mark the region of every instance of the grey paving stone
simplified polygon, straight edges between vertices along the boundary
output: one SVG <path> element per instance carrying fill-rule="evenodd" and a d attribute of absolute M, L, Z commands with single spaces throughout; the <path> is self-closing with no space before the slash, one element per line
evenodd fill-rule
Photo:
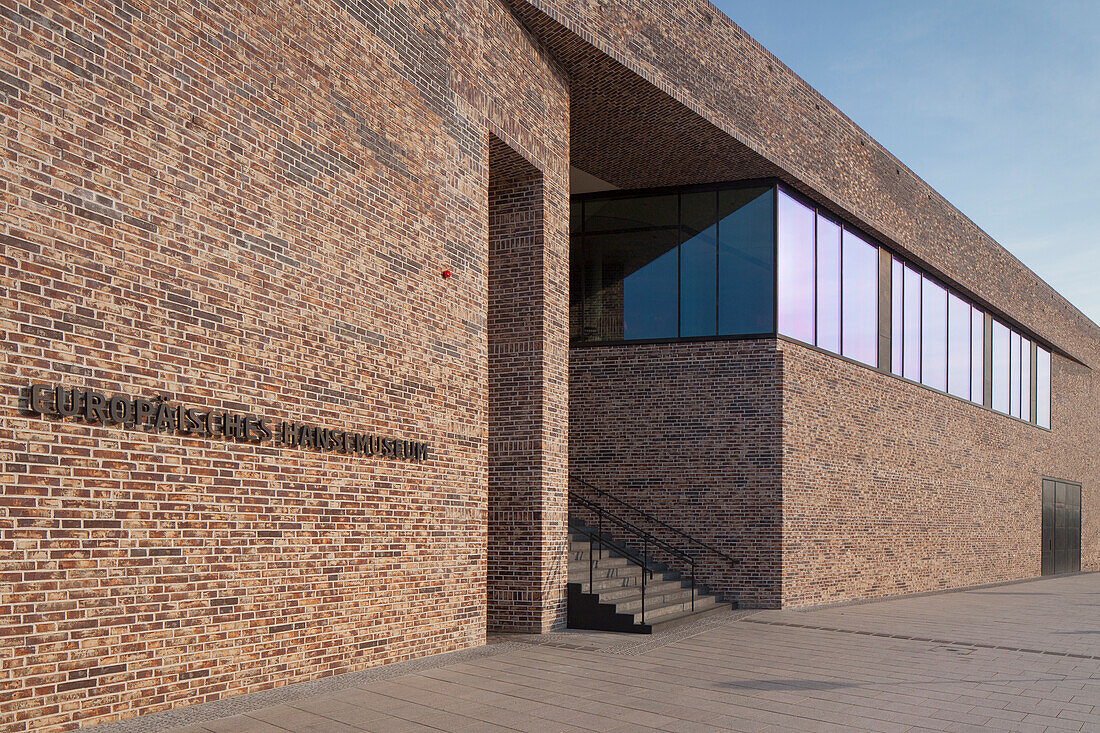
<path fill-rule="evenodd" d="M 216 720 L 203 722 L 201 726 L 212 733 L 285 733 L 285 729 L 264 721 L 244 715 L 236 715 Z"/>
<path fill-rule="evenodd" d="M 994 588 L 810 611 L 767 611 L 638 643 L 613 634 L 563 632 L 509 644 L 492 654 L 468 655 L 435 665 L 426 663 L 401 675 L 328 683 L 325 690 L 274 706 L 269 702 L 249 708 L 249 697 L 238 699 L 233 710 L 247 715 L 202 718 L 203 705 L 173 733 L 245 733 L 366 730 L 394 733 L 417 730 L 480 731 L 694 731 L 698 730 L 773 731 L 1017 731 L 1100 730 L 1100 639 L 1091 633 L 1100 575 L 1081 575 Z"/>
<path fill-rule="evenodd" d="M 303 710 L 284 705 L 270 707 L 247 713 L 247 717 L 259 720 L 282 729 L 295 731 L 295 733 L 353 733 L 360 728 L 353 726 Z"/>
<path fill-rule="evenodd" d="M 352 726 L 360 726 L 371 721 L 386 717 L 384 713 L 365 707 L 355 705 L 332 698 L 315 698 L 289 703 L 290 707 L 302 710 Z"/>

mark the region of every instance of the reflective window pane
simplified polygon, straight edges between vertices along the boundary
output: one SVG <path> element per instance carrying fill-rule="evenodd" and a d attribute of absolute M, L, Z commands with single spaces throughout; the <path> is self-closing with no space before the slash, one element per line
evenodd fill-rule
<path fill-rule="evenodd" d="M 1007 327 L 994 320 L 993 325 L 993 372 L 992 376 L 993 388 L 993 409 L 1008 414 L 1010 409 L 1011 399 L 1011 365 L 1010 352 L 1011 334 Z"/>
<path fill-rule="evenodd" d="M 778 325 L 780 333 L 809 343 L 815 343 L 814 305 L 815 301 L 814 253 L 815 215 L 813 210 L 803 205 L 780 190 L 778 208 L 779 230 L 778 235 Z"/>
<path fill-rule="evenodd" d="M 1050 429 L 1051 425 L 1051 353 L 1043 348 L 1037 349 L 1036 364 L 1036 422 L 1039 426 Z"/>
<path fill-rule="evenodd" d="M 878 249 L 849 231 L 844 230 L 842 244 L 842 339 L 842 354 L 870 366 L 877 366 L 878 286 Z"/>
<path fill-rule="evenodd" d="M 717 192 L 710 191 L 683 194 L 681 198 L 681 221 L 683 241 L 680 247 L 680 337 L 698 337 L 715 335 L 717 318 Z"/>
<path fill-rule="evenodd" d="M 1020 417 L 1021 377 L 1021 359 L 1020 355 L 1021 343 L 1021 338 L 1018 333 L 1012 332 L 1010 338 L 1010 367 L 1011 371 L 1010 414 L 1015 417 Z"/>
<path fill-rule="evenodd" d="M 946 392 L 947 382 L 947 290 L 925 277 L 922 284 L 921 380 L 923 384 Z"/>
<path fill-rule="evenodd" d="M 738 335 L 774 332 L 774 188 L 753 188 L 718 191 L 718 334 Z"/>
<path fill-rule="evenodd" d="M 1032 374 L 1031 361 L 1031 351 L 1032 345 L 1030 341 L 1026 339 L 1021 339 L 1021 403 L 1020 418 L 1026 421 L 1031 421 L 1031 378 Z"/>
<path fill-rule="evenodd" d="M 585 233 L 606 232 L 627 229 L 659 227 L 676 227 L 678 216 L 678 194 L 644 195 L 624 198 L 596 199 L 587 200 L 584 205 L 584 220 Z"/>
<path fill-rule="evenodd" d="M 817 346 L 835 353 L 841 353 L 841 230 L 839 225 L 819 215 L 817 217 L 816 269 L 817 297 L 816 328 Z"/>
<path fill-rule="evenodd" d="M 978 309 L 971 307 L 971 399 L 978 404 L 984 404 L 985 377 L 984 318 L 984 313 Z"/>
<path fill-rule="evenodd" d="M 968 302 L 953 294 L 948 294 L 948 347 L 947 351 L 948 363 L 948 393 L 969 400 L 971 396 L 971 370 L 970 366 L 971 352 L 971 307 Z"/>
<path fill-rule="evenodd" d="M 677 317 L 678 271 L 677 252 L 678 230 L 644 230 L 625 234 L 585 236 L 585 297 L 583 306 L 586 336 L 598 341 L 610 340 L 672 338 L 677 336 Z"/>
<path fill-rule="evenodd" d="M 921 275 L 915 270 L 905 266 L 904 279 L 904 292 L 903 296 L 904 304 L 903 359 L 904 368 L 903 376 L 914 381 L 920 381 L 920 374 L 921 356 L 920 352 L 921 330 Z"/>
<path fill-rule="evenodd" d="M 903 264 L 896 257 L 892 260 L 891 283 L 891 369 L 894 374 L 899 375 L 903 373 L 902 359 L 903 351 Z"/>

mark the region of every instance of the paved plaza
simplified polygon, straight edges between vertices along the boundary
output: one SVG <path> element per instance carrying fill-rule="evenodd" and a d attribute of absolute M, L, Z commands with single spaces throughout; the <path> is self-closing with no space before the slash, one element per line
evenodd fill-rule
<path fill-rule="evenodd" d="M 1096 731 L 1100 724 L 1100 574 L 1084 574 L 980 589 L 809 611 L 746 611 L 649 637 L 569 631 L 542 637 L 504 637 L 485 647 L 445 657 L 294 686 L 126 722 L 98 730 L 171 730 L 175 733 L 249 733 L 375 731 L 711 731 Z"/>

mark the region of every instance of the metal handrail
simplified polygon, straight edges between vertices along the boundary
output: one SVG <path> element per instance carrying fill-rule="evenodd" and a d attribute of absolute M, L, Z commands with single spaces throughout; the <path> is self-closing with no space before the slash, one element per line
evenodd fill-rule
<path fill-rule="evenodd" d="M 693 562 L 693 556 L 668 544 L 627 520 L 613 514 L 604 509 L 597 504 L 571 491 L 569 493 L 570 499 L 586 506 L 591 510 L 604 512 L 609 520 L 624 529 L 666 551 L 677 556 L 686 561 Z"/>
<path fill-rule="evenodd" d="M 578 477 L 570 476 L 570 480 L 594 492 L 601 497 L 608 499 L 644 517 L 648 520 L 670 531 L 696 545 L 716 554 L 734 564 L 738 564 L 739 560 L 690 535 L 672 526 L 643 510 L 622 500 L 606 491 Z M 571 496 L 577 492 L 570 491 Z"/>
<path fill-rule="evenodd" d="M 585 498 L 572 491 L 568 492 L 571 503 L 580 504 L 596 513 L 598 525 L 595 534 L 584 527 L 574 526 L 574 529 L 589 537 L 589 592 L 594 594 L 594 569 L 595 563 L 592 542 L 593 536 L 599 544 L 599 549 L 602 557 L 605 543 L 610 545 L 613 551 L 641 567 L 641 623 L 645 623 L 645 607 L 647 574 L 651 580 L 653 573 L 649 566 L 649 547 L 650 543 L 686 561 L 690 567 L 691 592 L 690 596 L 691 610 L 695 610 L 695 561 L 692 556 L 662 541 L 628 521 L 609 512 L 600 505 Z M 641 557 L 625 546 L 605 541 L 603 523 L 605 515 L 609 521 L 631 534 L 641 539 L 643 548 Z"/>

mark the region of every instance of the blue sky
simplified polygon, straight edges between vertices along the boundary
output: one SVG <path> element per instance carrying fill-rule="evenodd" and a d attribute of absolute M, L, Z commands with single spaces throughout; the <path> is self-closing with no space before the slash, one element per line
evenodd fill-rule
<path fill-rule="evenodd" d="M 714 0 L 717 6 L 992 236 L 1090 317 L 1100 324 L 1100 0 Z"/>

